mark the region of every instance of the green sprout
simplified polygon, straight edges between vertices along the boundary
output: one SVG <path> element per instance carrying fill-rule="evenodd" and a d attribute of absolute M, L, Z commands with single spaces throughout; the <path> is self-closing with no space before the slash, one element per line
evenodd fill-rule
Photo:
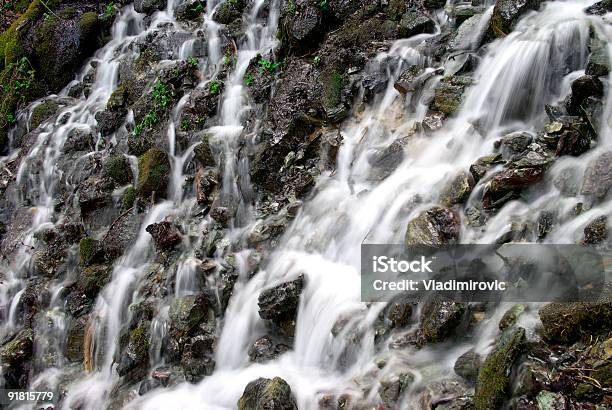
<path fill-rule="evenodd" d="M 7 114 L 6 115 L 6 120 L 9 125 L 12 125 L 16 123 L 16 118 L 14 114 L 13 113 L 9 113 Z"/>
<path fill-rule="evenodd" d="M 208 85 L 210 93 L 214 95 L 221 93 L 220 92 L 220 86 L 218 82 L 214 80 L 212 80 Z"/>
<path fill-rule="evenodd" d="M 254 77 L 252 73 L 246 73 L 244 80 L 244 82 L 246 86 L 250 86 L 252 85 L 254 81 Z"/>
<path fill-rule="evenodd" d="M 187 63 L 191 66 L 194 67 L 198 67 L 199 63 L 198 59 L 194 57 L 190 57 L 187 59 Z"/>
<path fill-rule="evenodd" d="M 105 7 L 104 11 L 104 15 L 107 17 L 113 16 L 116 13 L 117 9 L 116 4 L 115 6 L 114 2 L 109 2 Z"/>
<path fill-rule="evenodd" d="M 198 3 L 195 7 L 191 8 L 191 12 L 192 10 L 195 14 L 196 13 L 200 14 L 204 12 L 204 6 L 200 3 Z"/>
<path fill-rule="evenodd" d="M 262 71 L 266 71 L 271 75 L 275 73 L 278 68 L 281 64 L 280 62 L 274 63 L 268 60 L 264 59 L 261 59 L 257 62 L 260 66 Z"/>
<path fill-rule="evenodd" d="M 317 55 L 318 56 L 315 56 L 313 60 L 313 64 L 316 66 L 320 65 L 321 61 L 321 57 Z"/>

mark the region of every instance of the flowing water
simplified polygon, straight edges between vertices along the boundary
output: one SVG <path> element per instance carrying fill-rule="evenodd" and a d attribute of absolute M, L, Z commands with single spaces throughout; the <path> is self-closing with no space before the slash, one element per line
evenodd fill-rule
<path fill-rule="evenodd" d="M 438 201 L 440 191 L 459 171 L 466 170 L 478 158 L 491 152 L 498 136 L 517 130 L 537 132 L 546 121 L 542 106 L 563 100 L 572 81 L 585 71 L 590 26 L 608 43 L 612 42 L 612 29 L 600 16 L 587 16 L 582 11 L 594 1 L 548 1 L 540 11 L 526 14 L 510 35 L 489 44 L 474 75 L 474 84 L 456 116 L 431 135 L 416 129 L 428 110 L 423 100 L 431 93 L 435 80 L 419 95 L 401 95 L 392 84 L 408 65 L 430 66 L 421 44 L 434 35 L 422 35 L 396 41 L 388 51 L 380 53 L 376 59 L 394 61 L 388 70 L 388 86 L 362 111 L 351 115 L 341 126 L 342 143 L 335 170 L 319 176 L 314 194 L 305 203 L 264 266 L 250 281 L 243 268 L 222 322 L 215 355 L 215 372 L 199 383 L 155 390 L 129 403 L 129 407 L 148 409 L 216 409 L 234 408 L 247 383 L 259 377 L 282 377 L 291 385 L 300 408 L 313 409 L 323 393 L 361 392 L 361 387 L 409 367 L 417 379 L 412 388 L 449 375 L 456 358 L 473 347 L 483 354 L 489 350 L 504 306 L 459 342 L 423 348 L 375 349 L 373 323 L 383 306 L 360 303 L 360 244 L 365 243 L 402 243 L 407 221 Z M 94 112 L 102 109 L 117 84 L 120 58 L 134 58 L 130 44 L 169 22 L 187 38 L 173 53 L 179 60 L 200 54 L 196 34 L 180 26 L 173 16 L 175 4 L 170 0 L 167 10 L 156 13 L 148 29 L 131 5 L 122 9 L 113 26 L 113 39 L 92 58 L 99 63 L 90 95 L 65 109 L 68 121 L 49 120 L 15 176 L 22 189 L 19 201 L 30 200 L 33 217 L 19 253 L 12 258 L 0 290 L 1 305 L 9 307 L 8 317 L 0 329 L 0 340 L 20 327 L 17 309 L 33 259 L 27 248 L 41 229 L 58 223 L 53 206 L 62 176 L 56 171 L 62 148 L 70 129 L 95 126 Z M 152 241 L 145 227 L 168 218 L 180 221 L 184 230 L 198 233 L 208 222 L 191 222 L 196 199 L 183 193 L 184 169 L 193 155 L 193 145 L 179 152 L 174 131 L 188 95 L 177 104 L 166 130 L 172 170 L 170 196 L 148 210 L 135 243 L 113 266 L 112 279 L 97 298 L 92 315 L 95 319 L 88 332 L 92 370 L 67 386 L 62 408 L 99 409 L 107 407 L 118 379 L 115 360 L 120 332 L 130 315 L 128 306 L 138 299 L 138 286 L 154 260 Z M 255 222 L 254 197 L 248 178 L 248 160 L 241 149 L 254 138 L 245 131 L 246 116 L 251 108 L 243 84 L 248 64 L 257 54 L 270 55 L 275 50 L 280 1 L 255 0 L 244 14 L 245 40 L 236 46 L 236 61 L 223 90 L 216 125 L 208 130 L 223 162 L 221 202 L 237 211 L 230 225 L 230 239 L 241 238 Z M 570 212 L 581 198 L 563 196 L 552 183 L 544 183 L 522 200 L 509 202 L 481 228 L 462 224 L 461 241 L 467 243 L 492 243 L 514 223 L 533 223 L 541 211 L 552 208 L 560 212 L 559 223 L 545 239 L 551 243 L 573 243 L 580 239 L 585 224 L 595 216 L 612 214 L 612 201 L 595 205 L 578 216 Z M 257 298 L 262 289 L 296 278 L 301 273 L 306 279 L 297 316 L 294 349 L 265 364 L 249 363 L 248 347 L 266 331 L 258 313 Z M 74 371 L 62 357 L 65 327 L 61 290 L 70 279 L 70 269 L 63 280 L 56 281 L 44 320 L 47 331 L 35 348 L 37 365 L 31 387 L 57 390 L 62 375 Z M 597 146 L 579 158 L 561 157 L 547 175 L 547 181 L 568 170 L 582 176 L 589 160 L 612 147 L 612 100 L 606 95 Z M 201 82 L 197 87 L 207 87 L 221 72 L 223 56 L 217 25 L 211 18 L 219 1 L 207 0 L 207 12 L 199 30 L 206 31 L 206 57 L 200 59 Z M 196 275 L 198 241 L 183 244 L 171 297 L 196 293 L 200 288 Z M 406 135 L 409 139 L 402 164 L 385 180 L 374 179 L 370 156 Z M 168 304 L 166 300 L 151 324 L 151 365 L 162 364 L 161 345 L 168 332 Z M 367 333 L 356 346 L 348 346 L 348 338 L 332 337 L 332 327 L 343 317 Z M 467 47 L 478 45 L 491 14 L 491 5 L 481 19 Z M 403 406 L 417 406 L 417 395 L 407 394 Z M 528 328 L 537 321 L 528 314 L 521 319 Z M 349 366 L 343 360 L 347 348 L 354 350 Z M 251 249 L 237 253 L 240 260 L 248 259 Z M 388 364 L 376 373 L 377 362 L 384 359 Z M 478 201 L 476 188 L 467 204 Z M 452 73 L 453 61 L 442 68 Z M 79 76 L 88 74 L 89 66 Z"/>

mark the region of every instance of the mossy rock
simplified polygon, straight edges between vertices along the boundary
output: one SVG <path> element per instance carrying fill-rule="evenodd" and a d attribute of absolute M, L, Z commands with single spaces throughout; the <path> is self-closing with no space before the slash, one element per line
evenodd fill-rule
<path fill-rule="evenodd" d="M 265 409 L 284 410 L 297 410 L 297 405 L 288 383 L 280 377 L 276 377 L 273 379 L 260 378 L 249 383 L 246 387 L 243 394 L 237 404 L 238 410 L 261 410 Z"/>
<path fill-rule="evenodd" d="M 143 322 L 131 332 L 129 342 L 129 347 L 133 352 L 135 356 L 135 361 L 142 362 L 148 359 L 149 343 L 149 329 L 148 322 Z"/>
<path fill-rule="evenodd" d="M 79 251 L 80 261 L 82 265 L 87 266 L 91 265 L 95 262 L 100 261 L 102 255 L 100 242 L 90 237 L 85 237 L 80 240 L 79 245 Z"/>
<path fill-rule="evenodd" d="M 139 170 L 137 190 L 140 197 L 148 197 L 153 193 L 159 197 L 165 197 L 167 191 L 171 169 L 168 154 L 164 151 L 158 148 L 151 148 L 146 153 L 139 157 L 138 164 Z"/>
<path fill-rule="evenodd" d="M 448 115 L 454 114 L 457 110 L 463 101 L 464 92 L 468 86 L 472 84 L 472 80 L 468 77 L 464 76 L 448 76 L 443 79 L 435 90 L 433 104 L 431 108 L 434 110 L 442 112 Z"/>
<path fill-rule="evenodd" d="M 522 328 L 514 328 L 503 333 L 500 338 L 495 347 L 487 357 L 480 370 L 477 378 L 474 397 L 474 406 L 475 410 L 487 410 L 501 408 L 504 402 L 509 397 L 511 384 L 510 376 L 513 365 L 522 350 L 525 339 L 525 330 Z"/>
<path fill-rule="evenodd" d="M 206 317 L 208 310 L 207 302 L 203 294 L 174 298 L 170 306 L 169 315 L 171 326 L 174 332 L 182 335 L 187 333 L 201 322 Z"/>
<path fill-rule="evenodd" d="M 194 147 L 194 155 L 196 159 L 202 166 L 207 167 L 212 167 L 216 166 L 216 164 L 214 156 L 209 143 L 209 135 L 203 135 L 202 142 Z"/>
<path fill-rule="evenodd" d="M 132 170 L 129 162 L 127 158 L 122 155 L 112 155 L 107 161 L 105 165 L 106 175 L 113 179 L 117 184 L 121 185 L 125 185 L 132 182 L 133 176 Z"/>
<path fill-rule="evenodd" d="M 48 119 L 56 113 L 59 107 L 58 103 L 52 100 L 48 100 L 41 103 L 36 106 L 32 111 L 30 124 L 31 124 L 30 128 L 33 129 L 37 128 L 41 123 Z"/>
<path fill-rule="evenodd" d="M 543 325 L 543 334 L 548 341 L 570 344 L 582 338 L 589 338 L 592 336 L 606 333 L 612 330 L 612 303 L 609 299 L 604 302 L 588 303 L 584 302 L 564 303 L 551 303 L 541 308 L 539 312 L 540 319 Z"/>
<path fill-rule="evenodd" d="M 127 210 L 133 207 L 135 202 L 137 198 L 137 190 L 133 187 L 135 186 L 130 185 L 124 192 L 123 194 L 122 201 L 122 208 Z"/>
<path fill-rule="evenodd" d="M 84 294 L 91 298 L 95 298 L 99 292 L 111 279 L 112 269 L 104 265 L 94 265 L 83 268 L 83 269 L 79 278 L 79 286 Z"/>

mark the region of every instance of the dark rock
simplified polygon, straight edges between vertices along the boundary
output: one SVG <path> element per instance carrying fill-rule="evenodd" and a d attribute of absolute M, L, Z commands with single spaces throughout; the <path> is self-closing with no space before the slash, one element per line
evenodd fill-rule
<path fill-rule="evenodd" d="M 59 105 L 56 101 L 52 100 L 46 100 L 35 106 L 32 110 L 30 120 L 30 129 L 34 129 L 36 128 L 45 121 L 55 115 L 59 107 Z"/>
<path fill-rule="evenodd" d="M 518 320 L 518 318 L 522 315 L 525 310 L 525 306 L 521 304 L 516 304 L 506 311 L 502 317 L 499 323 L 499 329 L 503 331 L 515 325 Z"/>
<path fill-rule="evenodd" d="M 543 333 L 546 339 L 550 341 L 562 343 L 571 343 L 583 337 L 588 337 L 600 334 L 604 334 L 612 329 L 612 302 L 608 300 L 590 303 L 581 302 L 565 303 L 551 303 L 543 307 L 539 310 L 539 314 L 543 327 Z"/>
<path fill-rule="evenodd" d="M 588 58 L 585 74 L 588 75 L 597 77 L 608 76 L 610 69 L 610 58 L 606 42 L 595 36 L 591 38 L 590 45 L 590 54 Z M 612 9 L 612 2 L 609 3 Z"/>
<path fill-rule="evenodd" d="M 213 20 L 221 24 L 227 25 L 242 17 L 242 13 L 246 5 L 246 1 L 242 0 L 237 0 L 233 1 L 227 1 L 220 4 L 217 8 L 215 12 L 212 16 Z"/>
<path fill-rule="evenodd" d="M 447 208 L 437 207 L 434 207 L 422 212 L 415 218 L 408 223 L 406 235 L 406 243 L 408 246 L 421 245 L 429 245 L 433 246 L 456 243 L 459 238 L 460 228 L 460 217 L 452 210 Z"/>
<path fill-rule="evenodd" d="M 209 169 L 209 170 L 200 169 L 197 173 L 194 182 L 196 190 L 196 199 L 199 204 L 210 204 L 214 195 L 215 188 L 217 187 L 219 181 L 219 177 L 218 173 L 214 170 Z"/>
<path fill-rule="evenodd" d="M 161 222 L 151 224 L 146 227 L 146 231 L 151 234 L 155 243 L 157 249 L 161 251 L 164 250 L 168 250 L 174 247 L 181 242 L 181 236 L 178 230 L 171 221 L 163 221 Z"/>
<path fill-rule="evenodd" d="M 585 13 L 591 15 L 603 15 L 611 11 L 612 11 L 612 1 L 608 0 L 603 0 L 598 2 L 597 2 L 590 6 L 585 9 Z"/>
<path fill-rule="evenodd" d="M 32 329 L 27 328 L 22 330 L 6 343 L 0 347 L 0 358 L 3 364 L 4 387 L 10 389 L 25 389 L 28 384 L 30 362 L 32 358 L 34 333 Z"/>
<path fill-rule="evenodd" d="M 517 192 L 538 182 L 543 178 L 545 169 L 539 168 L 528 168 L 510 169 L 498 172 L 494 175 L 485 192 L 483 199 L 483 207 L 486 209 L 493 209 L 499 207 L 509 200 L 519 196 Z"/>
<path fill-rule="evenodd" d="M 375 324 L 375 342 L 378 342 L 384 339 L 389 333 L 395 329 L 400 329 L 408 325 L 411 321 L 413 310 L 413 302 L 402 298 L 403 297 L 396 297 L 390 301 L 380 313 Z"/>
<path fill-rule="evenodd" d="M 196 159 L 202 166 L 207 167 L 212 167 L 216 166 L 216 161 L 210 146 L 209 141 L 209 137 L 210 136 L 206 135 L 202 138 L 202 142 L 194 147 L 194 155 Z"/>
<path fill-rule="evenodd" d="M 251 361 L 261 363 L 276 359 L 277 357 L 290 350 L 290 346 L 284 343 L 275 340 L 267 336 L 264 336 L 255 341 L 248 350 L 248 354 Z"/>
<path fill-rule="evenodd" d="M 440 112 L 432 111 L 428 111 L 425 115 L 422 122 L 423 129 L 427 132 L 431 132 L 436 131 L 442 128 L 444 124 L 446 118 L 446 114 Z"/>
<path fill-rule="evenodd" d="M 612 184 L 612 152 L 608 151 L 599 155 L 594 161 L 590 162 L 585 172 L 581 189 L 581 194 L 594 197 L 596 199 L 601 200 L 605 198 Z"/>
<path fill-rule="evenodd" d="M 548 387 L 550 383 L 550 378 L 546 367 L 541 363 L 533 361 L 527 361 L 520 364 L 516 372 L 513 383 L 512 396 L 521 396 L 534 397 L 539 392 Z"/>
<path fill-rule="evenodd" d="M 132 182 L 133 176 L 132 170 L 129 161 L 122 155 L 113 155 L 106 161 L 105 165 L 105 169 L 106 175 L 113 179 L 118 185 L 125 185 Z"/>
<path fill-rule="evenodd" d="M 69 133 L 64 144 L 62 149 L 65 153 L 89 151 L 93 150 L 95 142 L 93 135 L 89 130 L 86 131 L 82 129 L 78 128 L 73 128 Z"/>
<path fill-rule="evenodd" d="M 122 254 L 126 249 L 130 249 L 132 245 L 135 241 L 138 235 L 142 216 L 134 212 L 125 212 L 118 217 L 111 225 L 101 241 L 105 256 L 109 260 L 113 260 Z"/>
<path fill-rule="evenodd" d="M 66 337 L 66 350 L 65 355 L 68 360 L 75 362 L 84 362 L 85 360 L 84 353 L 85 339 L 89 321 L 89 317 L 85 315 L 71 321 L 68 325 Z"/>
<path fill-rule="evenodd" d="M 204 377 L 212 374 L 215 366 L 215 362 L 213 358 L 206 356 L 195 356 L 191 352 L 184 354 L 181 360 L 181 365 L 183 369 L 185 380 L 191 383 L 199 383 Z"/>
<path fill-rule="evenodd" d="M 483 157 L 479 158 L 475 163 L 470 166 L 470 172 L 474 178 L 475 182 L 478 182 L 486 173 L 490 168 L 497 164 L 502 164 L 506 162 L 502 160 L 501 155 L 490 155 Z"/>
<path fill-rule="evenodd" d="M 475 382 L 477 377 L 480 365 L 480 357 L 472 349 L 458 357 L 454 365 L 454 370 L 456 374 L 463 378 L 467 381 L 471 383 Z"/>
<path fill-rule="evenodd" d="M 323 21 L 323 14 L 321 9 L 315 1 L 304 1 L 299 10 L 291 10 L 287 6 L 283 11 L 280 23 L 280 36 L 283 43 L 283 47 L 301 53 L 315 49 L 322 39 L 325 32 L 325 27 Z"/>
<path fill-rule="evenodd" d="M 139 326 L 132 330 L 129 335 L 129 339 L 127 347 L 121 356 L 117 369 L 118 376 L 126 377 L 131 381 L 135 381 L 142 378 L 146 373 L 149 362 L 150 321 L 140 322 Z"/>
<path fill-rule="evenodd" d="M 588 97 L 603 97 L 603 84 L 598 77 L 590 75 L 584 75 L 573 81 L 571 87 L 571 92 L 566 101 L 565 104 L 566 109 L 569 115 L 579 116 L 583 115 L 583 111 L 582 107 Z"/>
<path fill-rule="evenodd" d="M 177 20 L 182 21 L 186 21 L 195 20 L 201 16 L 206 10 L 206 3 L 199 0 L 188 0 L 180 3 L 176 6 L 175 11 L 175 16 Z"/>
<path fill-rule="evenodd" d="M 143 197 L 147 197 L 154 193 L 157 196 L 162 198 L 166 196 L 171 168 L 169 159 L 167 153 L 157 148 L 152 148 L 139 158 L 138 163 L 139 170 L 137 187 L 139 195 Z"/>
<path fill-rule="evenodd" d="M 512 29 L 521 16 L 530 10 L 536 10 L 540 7 L 541 0 L 502 0 L 497 2 L 496 2 L 488 28 L 487 35 L 492 38 L 496 38 L 503 37 L 510 33 Z"/>
<path fill-rule="evenodd" d="M 530 133 L 524 132 L 514 132 L 506 135 L 501 138 L 500 143 L 502 154 L 506 154 L 506 156 L 509 156 L 521 153 L 527 149 L 533 138 Z"/>
<path fill-rule="evenodd" d="M 167 5 L 167 0 L 136 0 L 134 3 L 134 8 L 136 12 L 140 13 L 151 14 L 156 11 L 165 9 Z"/>
<path fill-rule="evenodd" d="M 402 396 L 409 388 L 414 381 L 414 375 L 411 373 L 399 373 L 401 374 L 385 378 L 380 381 L 380 386 L 378 391 L 382 401 L 388 408 L 395 408 L 401 401 Z"/>
<path fill-rule="evenodd" d="M 403 160 L 406 140 L 402 138 L 394 141 L 388 146 L 382 149 L 376 151 L 371 155 L 369 156 L 368 161 L 374 170 L 374 178 L 381 180 L 386 178 L 394 172 Z"/>
<path fill-rule="evenodd" d="M 84 266 L 88 266 L 100 262 L 104 262 L 104 255 L 102 247 L 101 242 L 90 237 L 85 237 L 80 240 L 79 245 L 79 251 L 80 263 Z"/>
<path fill-rule="evenodd" d="M 583 243 L 588 244 L 598 244 L 603 242 L 607 239 L 608 235 L 607 224 L 607 216 L 600 216 L 587 224 L 584 229 L 584 238 Z"/>
<path fill-rule="evenodd" d="M 298 408 L 290 387 L 283 379 L 276 377 L 273 379 L 260 378 L 249 383 L 246 387 L 243 394 L 237 404 L 238 410 L 296 410 Z"/>
<path fill-rule="evenodd" d="M 295 328 L 295 322 L 301 293 L 304 286 L 304 276 L 300 275 L 297 279 L 292 280 L 262 291 L 258 298 L 259 314 L 262 319 L 269 320 L 280 328 L 284 330 L 289 336 L 293 335 Z"/>
<path fill-rule="evenodd" d="M 474 181 L 472 177 L 469 173 L 462 171 L 456 177 L 451 180 L 443 190 L 440 197 L 440 203 L 445 206 L 448 207 L 465 202 L 468 198 L 474 186 Z"/>
<path fill-rule="evenodd" d="M 466 309 L 465 304 L 436 298 L 426 301 L 422 309 L 421 316 L 421 328 L 424 338 L 430 342 L 441 342 L 450 336 L 456 328 L 460 325 L 463 320 Z"/>
<path fill-rule="evenodd" d="M 475 410 L 487 410 L 495 408 L 500 408 L 510 393 L 510 376 L 514 363 L 521 352 L 525 338 L 525 330 L 521 328 L 514 328 L 503 333 L 494 348 L 485 360 L 479 372 L 476 383 L 474 399 L 474 406 Z"/>
<path fill-rule="evenodd" d="M 113 134 L 123 123 L 125 117 L 124 113 L 113 111 L 107 110 L 96 112 L 95 117 L 98 128 L 102 136 L 109 136 Z"/>
<path fill-rule="evenodd" d="M 435 30 L 435 23 L 431 19 L 424 15 L 414 11 L 409 11 L 402 16 L 398 28 L 398 33 L 400 37 L 404 38 L 426 33 L 433 33 Z"/>
<path fill-rule="evenodd" d="M 93 176 L 88 178 L 79 185 L 78 192 L 78 202 L 82 213 L 85 214 L 90 213 L 98 209 L 104 208 L 110 205 L 112 202 L 111 194 L 114 186 L 113 180 L 106 177 L 101 178 L 96 176 Z"/>
<path fill-rule="evenodd" d="M 445 0 L 424 0 L 423 6 L 427 9 L 430 10 L 443 9 L 446 4 Z"/>

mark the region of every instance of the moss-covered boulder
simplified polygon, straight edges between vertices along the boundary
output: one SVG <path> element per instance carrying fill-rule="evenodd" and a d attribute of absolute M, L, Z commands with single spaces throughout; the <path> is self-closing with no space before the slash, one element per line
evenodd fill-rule
<path fill-rule="evenodd" d="M 167 5 L 167 0 L 136 0 L 134 3 L 134 10 L 140 13 L 151 14 L 156 11 L 165 9 Z"/>
<path fill-rule="evenodd" d="M 276 377 L 273 379 L 260 378 L 249 383 L 246 387 L 242 395 L 237 404 L 238 410 L 297 410 L 297 405 L 288 383 L 280 377 Z"/>
<path fill-rule="evenodd" d="M 584 302 L 564 303 L 551 303 L 541 308 L 539 314 L 543 327 L 543 334 L 546 339 L 553 342 L 566 343 L 572 343 L 581 338 L 589 338 L 596 335 L 604 334 L 612 329 L 612 303 L 609 299 L 605 301 L 589 303 Z"/>
<path fill-rule="evenodd" d="M 236 20 L 241 18 L 244 9 L 246 5 L 246 1 L 242 0 L 236 0 L 228 1 L 230 0 L 222 2 L 218 7 L 213 15 L 213 20 L 221 24 L 227 25 L 230 24 Z"/>
<path fill-rule="evenodd" d="M 130 164 L 128 160 L 125 156 L 121 155 L 114 155 L 109 157 L 105 164 L 105 169 L 106 175 L 113 179 L 118 185 L 125 185 L 132 182 L 133 176 L 132 170 Z"/>
<path fill-rule="evenodd" d="M 126 210 L 132 208 L 137 198 L 137 192 L 136 188 L 132 185 L 130 185 L 130 186 L 126 188 L 123 194 L 121 202 L 122 204 L 122 208 Z"/>
<path fill-rule="evenodd" d="M 194 147 L 194 154 L 195 158 L 202 166 L 207 167 L 212 167 L 216 166 L 216 162 L 212 151 L 209 142 L 209 135 L 204 135 L 202 138 L 202 142 Z"/>
<path fill-rule="evenodd" d="M 453 332 L 462 322 L 466 309 L 466 305 L 462 303 L 436 298 L 426 302 L 422 308 L 421 317 L 421 329 L 424 339 L 430 342 L 441 342 L 450 336 Z"/>
<path fill-rule="evenodd" d="M 36 105 L 32 111 L 30 121 L 30 129 L 34 129 L 38 127 L 41 123 L 48 119 L 56 113 L 59 107 L 58 103 L 52 100 L 48 100 Z"/>
<path fill-rule="evenodd" d="M 129 339 L 127 347 L 121 356 L 117 369 L 119 376 L 125 377 L 129 380 L 138 380 L 144 376 L 149 363 L 150 329 L 150 321 L 143 321 L 135 328 L 130 331 L 129 335 Z"/>
<path fill-rule="evenodd" d="M 141 197 L 148 197 L 155 192 L 155 196 L 162 197 L 166 196 L 171 170 L 168 154 L 164 151 L 158 148 L 151 148 L 146 153 L 139 157 L 138 162 L 139 171 L 137 188 L 138 192 Z"/>
<path fill-rule="evenodd" d="M 24 389 L 28 385 L 29 371 L 29 363 L 32 358 L 34 334 L 32 329 L 26 328 L 21 331 L 0 348 L 0 361 L 3 365 L 4 388 L 15 389 Z"/>
<path fill-rule="evenodd" d="M 208 304 L 205 295 L 201 294 L 175 298 L 170 305 L 169 314 L 172 332 L 180 334 L 186 334 L 206 318 L 208 311 Z"/>
<path fill-rule="evenodd" d="M 454 114 L 462 103 L 465 89 L 472 84 L 471 78 L 464 76 L 448 76 L 441 80 L 435 91 L 433 102 L 431 107 L 433 110 L 442 112 L 448 115 Z"/>
<path fill-rule="evenodd" d="M 541 4 L 541 0 L 500 0 L 495 3 L 492 17 L 491 17 L 487 33 L 488 38 L 498 38 L 503 37 L 510 33 L 512 29 L 521 16 L 530 10 L 537 10 Z"/>
<path fill-rule="evenodd" d="M 82 265 L 87 266 L 102 259 L 102 249 L 101 245 L 99 241 L 90 237 L 85 237 L 80 240 L 79 245 L 79 251 L 80 261 Z"/>
<path fill-rule="evenodd" d="M 462 203 L 467 200 L 474 186 L 474 181 L 472 177 L 468 172 L 462 171 L 457 174 L 444 188 L 441 194 L 440 199 L 441 204 L 445 206 L 451 206 Z"/>
<path fill-rule="evenodd" d="M 485 360 L 479 372 L 476 384 L 474 398 L 474 406 L 475 410 L 487 410 L 501 408 L 504 402 L 509 397 L 511 384 L 510 376 L 514 363 L 521 352 L 525 339 L 525 330 L 522 328 L 517 328 L 506 331 L 502 334 L 500 339 Z"/>

